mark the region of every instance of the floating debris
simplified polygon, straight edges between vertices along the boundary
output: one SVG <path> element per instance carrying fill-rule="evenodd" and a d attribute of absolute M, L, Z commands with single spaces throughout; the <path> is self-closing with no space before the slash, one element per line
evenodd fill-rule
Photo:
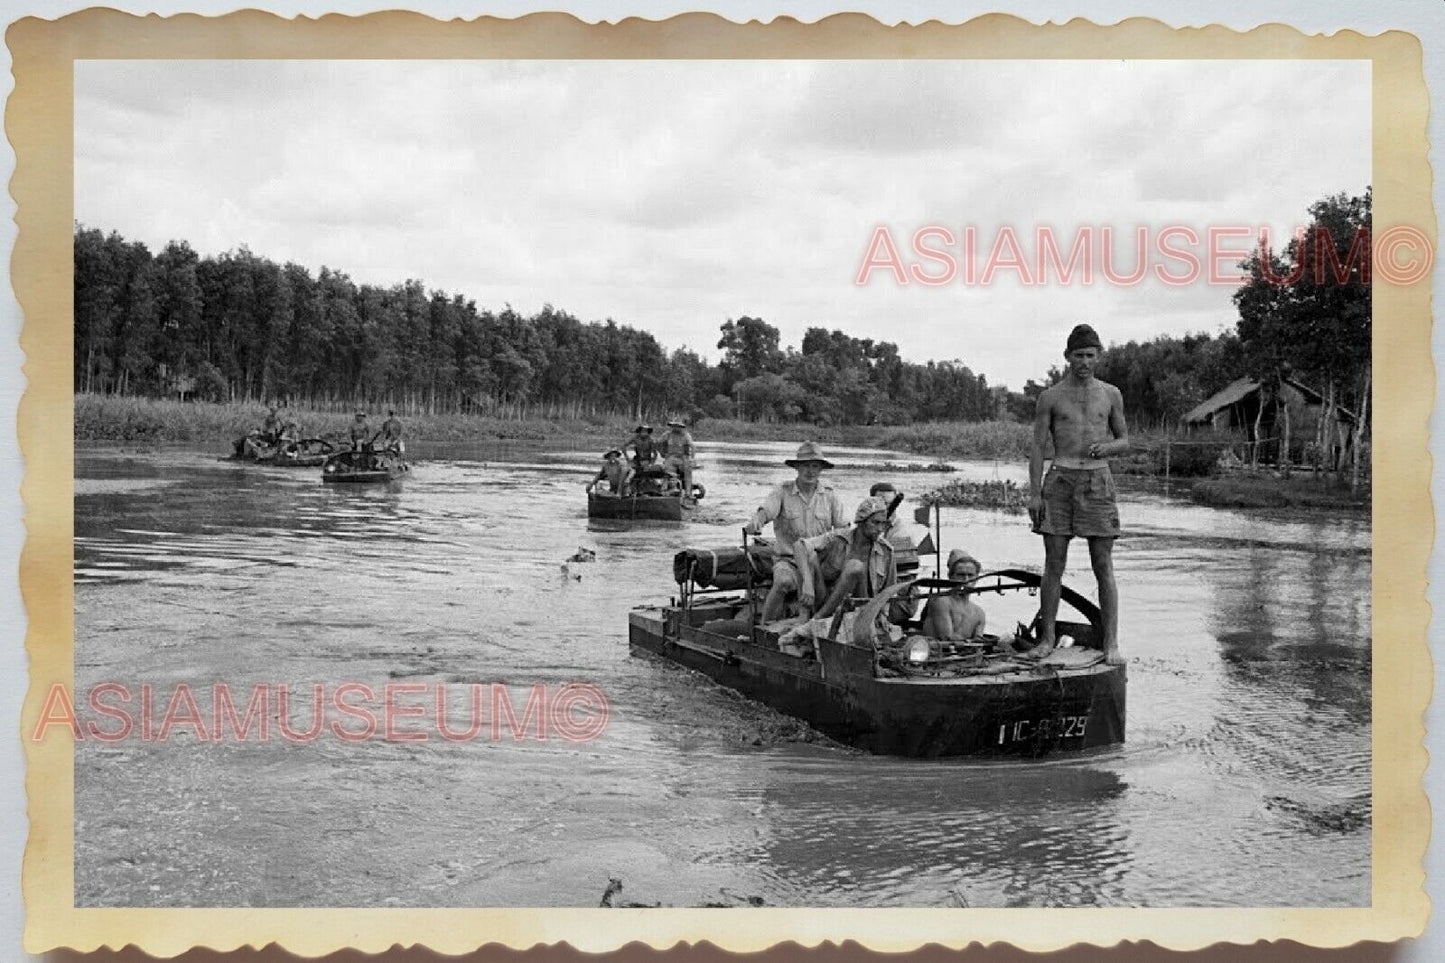
<path fill-rule="evenodd" d="M 584 547 L 579 547 L 577 552 L 568 558 L 567 561 L 581 563 L 592 562 L 596 560 L 596 551 Z"/>

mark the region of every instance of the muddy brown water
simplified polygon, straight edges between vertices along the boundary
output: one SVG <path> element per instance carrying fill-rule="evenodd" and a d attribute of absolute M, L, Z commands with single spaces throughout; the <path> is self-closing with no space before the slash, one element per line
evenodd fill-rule
<path fill-rule="evenodd" d="M 414 475 L 395 487 L 321 485 L 318 471 L 245 467 L 197 450 L 83 447 L 77 452 L 75 514 L 76 691 L 82 701 L 103 682 L 125 686 L 130 736 L 77 744 L 75 897 L 78 906 L 595 906 L 610 878 L 624 880 L 624 899 L 684 906 L 761 900 L 789 906 L 1367 906 L 1370 896 L 1370 533 L 1367 518 L 1206 509 L 1159 488 L 1124 488 L 1120 508 L 1128 535 L 1115 550 L 1129 678 L 1127 744 L 1088 756 L 1035 762 L 917 761 L 871 756 L 818 739 L 808 729 L 666 661 L 628 655 L 627 610 L 670 595 L 672 554 L 683 547 L 729 545 L 770 484 L 787 478 L 786 445 L 700 444 L 703 509 L 687 523 L 589 523 L 581 488 L 598 462 L 593 442 L 416 447 Z M 325 724 L 362 725 L 329 702 L 338 687 L 353 682 L 381 696 L 387 684 L 416 684 L 424 694 L 396 696 L 421 708 L 444 686 L 454 731 L 465 729 L 468 683 L 503 684 L 520 716 L 532 686 L 553 697 L 569 681 L 593 684 L 609 704 L 605 729 L 586 743 L 484 730 L 471 741 L 440 738 L 430 718 L 398 717 L 398 732 L 428 732 L 426 741 L 278 737 L 276 687 L 291 688 L 293 731 L 308 728 L 312 685 L 325 686 Z M 967 547 L 989 567 L 1041 565 L 1041 546 L 1019 516 L 946 508 L 943 545 Z M 271 739 L 199 738 L 213 720 L 215 684 L 228 685 L 241 713 L 256 686 L 268 686 Z M 884 464 L 918 461 L 894 452 L 841 450 L 831 479 L 851 506 Z M 155 730 L 183 682 L 194 695 L 201 725 L 176 724 L 165 741 L 140 737 L 142 686 L 151 686 Z M 920 492 L 952 477 L 1026 479 L 1020 464 L 958 463 L 960 474 L 893 473 L 901 489 Z M 1070 558 L 1068 583 L 1095 596 L 1081 545 Z M 990 628 L 1004 631 L 1029 614 L 989 600 Z M 120 722 L 80 706 L 81 718 L 113 732 Z M 567 562 L 585 548 L 596 560 Z"/>

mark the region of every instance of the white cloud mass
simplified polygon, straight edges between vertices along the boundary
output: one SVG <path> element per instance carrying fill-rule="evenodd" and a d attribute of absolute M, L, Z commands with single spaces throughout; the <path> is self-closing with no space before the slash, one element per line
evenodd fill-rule
<path fill-rule="evenodd" d="M 495 309 L 506 303 L 528 313 L 548 302 L 588 320 L 612 319 L 652 331 L 667 348 L 685 345 L 715 358 L 719 324 L 746 313 L 765 318 L 794 346 L 811 325 L 896 343 L 909 360 L 959 359 L 994 382 L 1018 387 L 1057 361 L 1069 326 L 1088 319 L 1108 342 L 1227 328 L 1236 319 L 1227 284 L 1019 284 L 1017 272 L 1001 271 L 989 285 L 898 286 L 886 270 L 854 284 L 873 230 L 886 225 L 910 264 L 909 239 L 923 225 L 977 229 L 979 269 L 1001 226 L 1016 230 L 1031 260 L 1037 226 L 1055 229 L 1065 250 L 1079 228 L 1111 226 L 1128 238 L 1138 226 L 1266 226 L 1279 238 L 1307 220 L 1307 206 L 1329 193 L 1361 193 L 1371 180 L 1369 63 L 1348 61 L 84 61 L 76 65 L 75 216 L 82 223 L 160 248 L 175 238 L 211 255 L 245 246 L 270 260 L 343 270 L 358 282 L 388 285 L 413 278 Z M 1127 246 L 1115 256 L 1122 270 L 1133 254 Z"/>

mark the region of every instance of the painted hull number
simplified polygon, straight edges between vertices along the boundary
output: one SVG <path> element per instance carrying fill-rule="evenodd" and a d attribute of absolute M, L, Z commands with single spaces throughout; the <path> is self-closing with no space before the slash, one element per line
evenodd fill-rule
<path fill-rule="evenodd" d="M 1025 719 L 999 725 L 997 744 L 1002 746 L 1012 743 L 1038 740 L 1083 738 L 1089 715 L 1077 715 L 1035 720 Z"/>

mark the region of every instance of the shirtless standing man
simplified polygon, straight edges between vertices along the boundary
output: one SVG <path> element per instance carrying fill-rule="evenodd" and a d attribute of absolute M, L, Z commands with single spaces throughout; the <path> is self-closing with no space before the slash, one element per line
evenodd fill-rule
<path fill-rule="evenodd" d="M 1081 323 L 1070 332 L 1066 347 L 1067 375 L 1038 397 L 1029 467 L 1030 495 L 1028 509 L 1034 531 L 1044 536 L 1045 571 L 1042 585 L 1039 642 L 1034 651 L 1045 655 L 1056 646 L 1055 624 L 1070 540 L 1075 534 L 1087 539 L 1098 591 L 1104 631 L 1103 649 L 1107 664 L 1122 664 L 1117 641 L 1118 601 L 1112 565 L 1113 542 L 1120 532 L 1114 485 L 1106 457 L 1126 451 L 1129 447 L 1122 395 L 1116 387 L 1093 377 L 1103 346 L 1091 326 Z M 1051 438 L 1055 454 L 1047 477 L 1043 477 L 1044 448 Z"/>

